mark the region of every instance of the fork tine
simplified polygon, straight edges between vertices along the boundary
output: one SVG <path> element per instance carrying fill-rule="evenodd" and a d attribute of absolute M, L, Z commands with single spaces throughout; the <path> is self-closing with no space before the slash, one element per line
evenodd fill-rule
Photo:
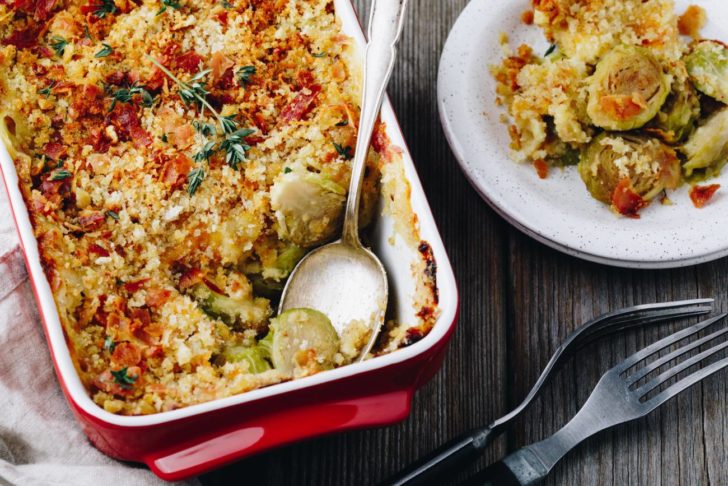
<path fill-rule="evenodd" d="M 712 311 L 712 299 L 696 299 L 691 300 L 641 305 L 604 314 L 580 327 L 582 331 L 580 339 L 593 339 L 589 337 L 603 329 L 624 328 L 634 325 L 641 325 L 659 322 L 663 320 L 706 314 Z M 578 329 L 575 334 L 580 334 Z"/>
<path fill-rule="evenodd" d="M 696 306 L 703 306 L 712 308 L 714 301 L 712 298 L 695 299 L 647 304 L 642 304 L 613 311 L 602 315 L 592 320 L 591 324 L 601 321 L 609 320 L 630 319 L 652 313 L 656 311 L 672 309 L 677 309 Z"/>
<path fill-rule="evenodd" d="M 683 339 L 699 332 L 703 329 L 726 317 L 727 314 L 724 313 L 677 332 L 658 341 L 632 355 L 626 359 L 620 364 L 614 367 L 620 374 L 629 369 L 639 362 L 657 352 Z"/>
<path fill-rule="evenodd" d="M 702 298 L 698 299 L 693 299 L 677 301 L 666 302 L 647 304 L 641 304 L 624 309 L 614 311 L 604 315 L 619 314 L 627 312 L 638 312 L 647 310 L 662 309 L 681 307 L 696 305 L 713 304 L 715 300 L 712 298 Z"/>
<path fill-rule="evenodd" d="M 578 339 L 584 340 L 584 344 L 591 342 L 618 331 L 635 327 L 642 327 L 679 318 L 685 318 L 704 315 L 712 312 L 712 307 L 708 306 L 700 306 L 686 309 L 668 309 L 660 311 L 651 311 L 651 313 L 633 317 L 628 319 L 622 319 L 611 322 L 607 322 L 586 331 Z"/>
<path fill-rule="evenodd" d="M 629 386 L 633 385 L 635 383 L 660 367 L 676 358 L 685 354 L 701 346 L 706 343 L 711 341 L 727 333 L 728 333 L 728 327 L 725 327 L 716 331 L 674 351 L 656 360 L 628 377 L 626 380 Z"/>
<path fill-rule="evenodd" d="M 700 306 L 693 306 L 650 310 L 639 314 L 632 314 L 616 317 L 612 319 L 602 327 L 595 330 L 597 331 L 615 328 L 622 329 L 636 325 L 645 325 L 678 318 L 689 317 L 707 314 L 713 311 L 712 305 L 702 305 Z"/>
<path fill-rule="evenodd" d="M 695 356 L 680 363 L 674 367 L 667 370 L 635 391 L 642 397 L 643 397 L 666 381 L 672 377 L 724 349 L 728 347 L 728 341 L 719 344 Z"/>
<path fill-rule="evenodd" d="M 715 373 L 727 367 L 728 367 L 728 356 L 707 366 L 683 378 L 649 400 L 644 403 L 652 410 L 653 410 L 678 394 L 696 384 Z"/>

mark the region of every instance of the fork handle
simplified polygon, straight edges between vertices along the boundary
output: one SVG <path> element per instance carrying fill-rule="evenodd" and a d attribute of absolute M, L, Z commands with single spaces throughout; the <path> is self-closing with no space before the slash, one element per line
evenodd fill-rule
<path fill-rule="evenodd" d="M 464 482 L 459 486 L 531 486 L 539 484 L 545 479 L 550 470 L 527 446 L 509 455 L 502 460 L 490 465 L 482 471 L 474 475 Z"/>
<path fill-rule="evenodd" d="M 440 484 L 448 472 L 451 476 L 456 474 L 480 457 L 485 450 L 499 434 L 493 429 L 488 427 L 472 430 L 452 440 L 410 465 L 380 484 L 380 486 L 406 486 Z"/>

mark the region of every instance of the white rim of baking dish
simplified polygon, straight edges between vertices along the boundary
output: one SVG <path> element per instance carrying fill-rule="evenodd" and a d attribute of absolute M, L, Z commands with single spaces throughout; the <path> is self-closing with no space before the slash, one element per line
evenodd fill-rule
<path fill-rule="evenodd" d="M 444 338 L 455 323 L 459 303 L 455 278 L 441 238 L 390 101 L 386 99 L 382 108 L 381 118 L 387 125 L 387 131 L 393 144 L 401 148 L 405 175 L 411 187 L 411 203 L 420 223 L 422 238 L 430 244 L 438 267 L 437 276 L 440 315 L 432 329 L 422 340 L 389 354 L 289 382 L 281 383 L 231 396 L 166 412 L 139 416 L 123 416 L 107 412 L 92 401 L 72 362 L 49 283 L 41 266 L 37 243 L 24 200 L 19 189 L 19 182 L 14 164 L 0 142 L 0 166 L 9 197 L 11 208 L 25 253 L 31 282 L 37 297 L 41 318 L 45 324 L 51 354 L 56 365 L 61 379 L 72 401 L 86 414 L 105 423 L 123 427 L 148 427 L 176 421 L 230 407 L 334 381 L 401 363 L 424 353 Z M 352 37 L 359 48 L 365 44 L 365 38 L 353 6 L 350 0 L 334 0 L 337 14 L 342 24 L 343 32 Z"/>

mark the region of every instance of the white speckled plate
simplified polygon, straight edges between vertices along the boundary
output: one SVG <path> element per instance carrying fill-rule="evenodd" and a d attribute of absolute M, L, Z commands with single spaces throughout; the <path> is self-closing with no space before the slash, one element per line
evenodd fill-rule
<path fill-rule="evenodd" d="M 499 120 L 504 109 L 495 105 L 495 84 L 488 67 L 503 59 L 498 35 L 502 32 L 508 34 L 511 47 L 526 42 L 538 52 L 545 52 L 548 46 L 539 27 L 524 25 L 520 20 L 521 13 L 529 8 L 530 0 L 471 0 L 456 23 L 444 48 L 439 69 L 438 98 L 441 119 L 450 144 L 465 173 L 481 196 L 500 214 L 518 228 L 541 242 L 574 256 L 611 265 L 636 268 L 667 268 L 685 266 L 713 260 L 728 255 L 728 169 L 717 181 L 724 186 L 704 209 L 695 209 L 685 186 L 671 194 L 672 207 L 654 203 L 641 212 L 641 219 L 620 218 L 613 214 L 608 207 L 591 198 L 574 167 L 552 170 L 546 180 L 539 179 L 532 165 L 515 163 L 508 156 L 509 137 L 506 126 Z M 728 41 L 728 3 L 724 0 L 677 0 L 676 11 L 682 13 L 689 4 L 699 4 L 708 11 L 709 23 L 702 32 L 705 37 Z"/>

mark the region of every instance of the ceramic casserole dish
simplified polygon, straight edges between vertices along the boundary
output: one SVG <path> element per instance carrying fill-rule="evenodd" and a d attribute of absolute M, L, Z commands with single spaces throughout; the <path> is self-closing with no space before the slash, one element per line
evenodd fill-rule
<path fill-rule="evenodd" d="M 49 283 L 43 271 L 34 232 L 20 189 L 14 163 L 0 144 L 0 165 L 52 357 L 62 389 L 76 417 L 92 443 L 103 452 L 121 460 L 145 463 L 164 480 L 178 480 L 199 474 L 241 458 L 300 440 L 358 428 L 389 425 L 408 416 L 414 391 L 432 377 L 441 364 L 446 346 L 457 319 L 458 295 L 452 269 L 390 103 L 385 101 L 381 116 L 392 144 L 402 148 L 404 172 L 411 190 L 411 205 L 419 224 L 420 236 L 436 262 L 436 277 L 440 313 L 430 333 L 408 346 L 375 358 L 303 378 L 184 408 L 143 416 L 123 416 L 110 413 L 93 403 L 74 368 Z M 395 220 L 382 214 L 375 222 L 372 232 L 372 246 L 388 270 L 394 319 L 402 323 L 417 312 L 412 303 L 415 284 L 410 262 L 419 257 L 416 250 L 393 238 Z M 365 39 L 350 0 L 334 0 L 335 9 L 344 33 L 353 38 L 361 53 Z"/>

